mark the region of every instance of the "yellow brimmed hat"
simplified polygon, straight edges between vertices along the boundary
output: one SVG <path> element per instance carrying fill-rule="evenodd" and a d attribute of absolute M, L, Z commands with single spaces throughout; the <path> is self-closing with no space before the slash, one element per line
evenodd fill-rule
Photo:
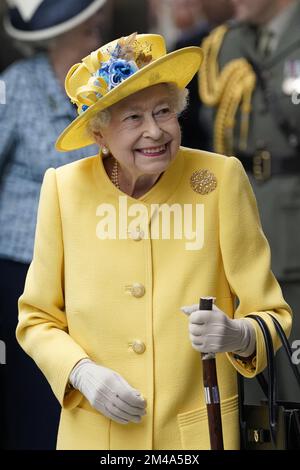
<path fill-rule="evenodd" d="M 203 55 L 202 50 L 198 47 L 187 47 L 167 54 L 164 38 L 159 35 L 145 34 L 139 36 L 135 33 L 130 36 L 113 41 L 93 52 L 69 70 L 65 82 L 66 91 L 72 102 L 77 105 L 79 116 L 62 132 L 56 143 L 56 149 L 62 151 L 69 151 L 90 145 L 94 142 L 87 130 L 87 123 L 95 114 L 140 90 L 159 83 L 174 83 L 181 89 L 185 88 L 199 69 Z"/>

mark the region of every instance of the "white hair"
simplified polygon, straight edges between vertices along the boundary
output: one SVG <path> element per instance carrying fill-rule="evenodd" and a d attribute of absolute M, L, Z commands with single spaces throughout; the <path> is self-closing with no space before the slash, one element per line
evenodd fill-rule
<path fill-rule="evenodd" d="M 171 106 L 178 116 L 185 110 L 188 104 L 188 99 L 189 91 L 187 88 L 181 89 L 174 83 L 166 83 L 168 88 L 171 100 Z M 95 133 L 99 132 L 102 128 L 108 126 L 111 118 L 111 114 L 110 107 L 100 111 L 93 117 L 88 121 L 87 128 L 88 133 L 91 137 Z"/>

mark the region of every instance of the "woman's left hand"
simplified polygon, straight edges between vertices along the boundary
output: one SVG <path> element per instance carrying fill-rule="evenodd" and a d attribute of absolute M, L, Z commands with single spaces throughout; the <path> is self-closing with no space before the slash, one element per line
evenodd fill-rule
<path fill-rule="evenodd" d="M 256 341 L 255 330 L 250 320 L 244 318 L 240 319 L 231 319 L 214 304 L 212 310 L 199 310 L 199 305 L 189 306 L 181 307 L 182 311 L 189 316 L 189 335 L 193 348 L 202 353 L 234 352 L 239 355 L 246 357 L 251 355 L 254 351 Z"/>

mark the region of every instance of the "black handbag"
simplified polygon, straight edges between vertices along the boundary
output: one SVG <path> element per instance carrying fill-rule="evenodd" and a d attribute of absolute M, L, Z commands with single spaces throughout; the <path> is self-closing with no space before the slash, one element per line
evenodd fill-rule
<path fill-rule="evenodd" d="M 258 322 L 263 334 L 266 347 L 267 359 L 267 381 L 262 373 L 257 375 L 256 377 L 266 397 L 259 405 L 245 404 L 244 395 L 244 378 L 238 373 L 240 431 L 241 437 L 241 449 L 256 450 L 283 450 L 300 449 L 300 403 L 283 401 L 277 399 L 277 375 L 272 338 L 266 322 L 260 317 L 256 315 L 249 315 L 248 318 L 253 318 Z M 298 369 L 292 360 L 292 351 L 286 336 L 279 322 L 271 315 L 277 333 L 281 340 L 284 349 L 287 355 L 289 363 L 299 386 L 299 394 L 300 392 L 300 374 Z"/>

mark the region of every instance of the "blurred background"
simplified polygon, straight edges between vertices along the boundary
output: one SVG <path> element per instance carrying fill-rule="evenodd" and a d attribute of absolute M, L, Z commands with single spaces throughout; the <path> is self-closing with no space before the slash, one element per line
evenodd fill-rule
<path fill-rule="evenodd" d="M 166 39 L 169 50 L 175 47 L 176 43 L 183 35 L 187 35 L 197 29 L 200 24 L 205 21 L 205 16 L 202 10 L 201 1 L 197 0 L 108 0 L 103 8 L 103 14 L 105 17 L 101 30 L 104 42 L 114 38 L 129 34 L 134 31 L 143 32 L 156 32 L 164 35 Z M 0 0 L 0 70 L 4 70 L 7 66 L 15 60 L 29 54 L 27 43 L 18 44 L 4 33 L 3 29 L 2 18 L 7 7 L 6 0 Z"/>

